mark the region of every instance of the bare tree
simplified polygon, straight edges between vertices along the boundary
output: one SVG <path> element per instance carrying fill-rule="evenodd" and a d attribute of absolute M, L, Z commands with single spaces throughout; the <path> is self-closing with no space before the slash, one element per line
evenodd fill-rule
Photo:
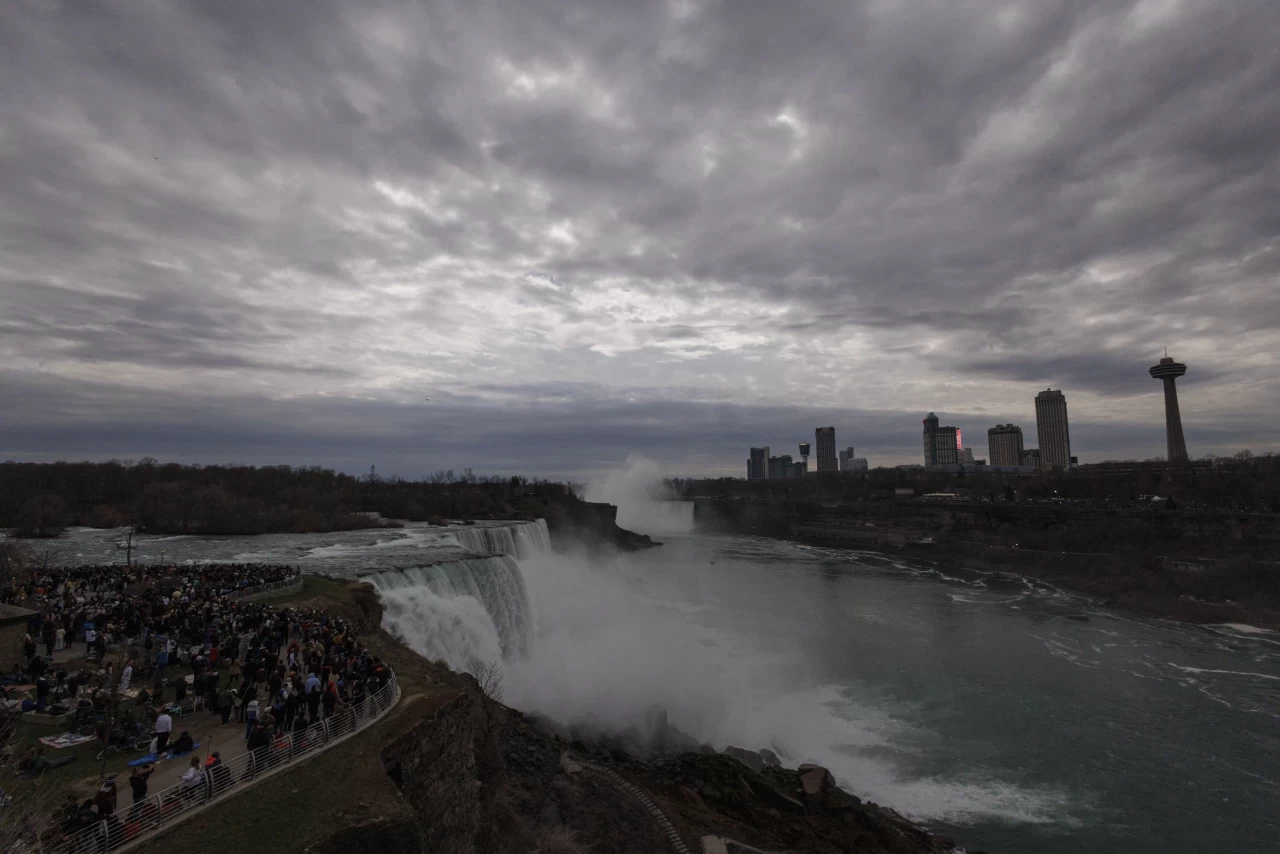
<path fill-rule="evenodd" d="M 473 656 L 468 660 L 467 669 L 476 679 L 482 692 L 486 697 L 497 702 L 501 702 L 503 697 L 503 673 L 500 663 L 495 660 L 487 662 L 477 656 Z"/>
<path fill-rule="evenodd" d="M 118 535 L 113 541 L 117 550 L 122 550 L 126 551 L 126 565 L 131 567 L 132 559 L 132 553 L 137 547 L 135 544 L 134 539 L 136 532 L 136 525 L 130 525 L 125 533 Z"/>
<path fill-rule="evenodd" d="M 12 742 L 16 731 L 16 714 L 6 708 L 0 708 L 0 775 L 5 779 L 4 790 L 7 801 L 0 808 L 0 854 L 17 854 L 38 851 L 58 837 L 58 816 L 55 811 L 66 794 L 66 780 L 50 774 L 29 778 L 28 771 L 18 768 L 27 752 L 14 750 Z"/>
<path fill-rule="evenodd" d="M 31 548 L 26 543 L 13 539 L 0 539 L 0 586 L 15 582 L 20 582 L 30 567 L 34 559 L 34 555 Z"/>
<path fill-rule="evenodd" d="M 486 661 L 473 655 L 468 662 L 467 669 L 475 678 L 485 699 L 482 703 L 484 719 L 484 729 L 487 740 L 496 738 L 498 732 L 499 716 L 503 691 L 503 675 L 500 663 L 496 660 Z"/>

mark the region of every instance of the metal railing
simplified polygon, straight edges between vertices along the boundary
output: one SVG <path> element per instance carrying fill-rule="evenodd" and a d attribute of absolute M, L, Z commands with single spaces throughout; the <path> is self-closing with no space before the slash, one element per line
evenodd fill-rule
<path fill-rule="evenodd" d="M 101 854 L 121 848 L 136 840 L 154 835 L 157 830 L 181 821 L 204 805 L 246 789 L 255 782 L 353 735 L 379 719 L 394 705 L 397 695 L 396 675 L 392 671 L 388 682 L 377 691 L 360 702 L 298 732 L 276 734 L 271 744 L 223 761 L 218 765 L 202 767 L 200 775 L 191 781 L 182 781 L 135 804 L 121 808 L 106 818 L 44 846 L 40 849 L 55 854 Z M 120 794 L 121 799 L 128 796 L 126 785 Z"/>
<path fill-rule="evenodd" d="M 280 581 L 235 590 L 221 595 L 222 599 L 228 601 L 237 601 L 251 598 L 255 596 L 277 591 L 296 592 L 301 590 L 303 585 L 303 575 L 299 573 L 293 577 Z"/>

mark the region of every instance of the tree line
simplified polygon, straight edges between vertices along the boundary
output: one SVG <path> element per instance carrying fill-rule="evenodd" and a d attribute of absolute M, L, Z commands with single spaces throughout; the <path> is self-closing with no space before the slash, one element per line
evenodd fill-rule
<path fill-rule="evenodd" d="M 112 527 L 132 526 L 140 532 L 222 534 L 307 533 L 396 525 L 389 520 L 431 521 L 447 518 L 513 518 L 536 515 L 544 503 L 573 495 L 569 486 L 520 476 L 478 476 L 470 469 L 437 471 L 414 481 L 379 477 L 374 469 L 362 477 L 317 467 L 217 465 L 183 465 L 146 458 L 136 461 L 25 463 L 0 463 L 0 526 L 23 538 L 57 537 L 69 526 Z"/>

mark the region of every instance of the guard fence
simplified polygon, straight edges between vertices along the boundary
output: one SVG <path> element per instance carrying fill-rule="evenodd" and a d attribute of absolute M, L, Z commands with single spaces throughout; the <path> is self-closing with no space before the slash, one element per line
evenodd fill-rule
<path fill-rule="evenodd" d="M 238 601 L 252 598 L 261 595 L 280 591 L 291 593 L 300 591 L 303 586 L 303 575 L 300 573 L 291 578 L 283 580 L 245 588 L 222 594 L 220 598 L 227 601 Z"/>
<path fill-rule="evenodd" d="M 393 671 L 387 682 L 375 693 L 324 720 L 297 732 L 276 734 L 271 744 L 210 766 L 204 764 L 201 774 L 192 780 L 181 782 L 129 806 L 122 807 L 105 819 L 33 850 L 63 854 L 104 854 L 127 846 L 135 840 L 181 821 L 197 808 L 246 788 L 253 782 L 323 750 L 365 728 L 383 716 L 396 701 L 398 689 Z M 119 796 L 121 800 L 129 797 L 127 779 L 122 775 Z"/>

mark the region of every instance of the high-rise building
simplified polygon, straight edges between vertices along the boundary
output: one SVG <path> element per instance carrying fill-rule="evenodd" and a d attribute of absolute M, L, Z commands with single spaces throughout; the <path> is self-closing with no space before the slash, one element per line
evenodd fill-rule
<path fill-rule="evenodd" d="M 807 463 L 795 462 L 790 455 L 782 455 L 781 476 L 784 478 L 798 478 L 803 477 L 807 469 Z"/>
<path fill-rule="evenodd" d="M 1041 467 L 1046 470 L 1059 468 L 1065 471 L 1070 469 L 1071 452 L 1066 399 L 1060 390 L 1047 389 L 1036 396 L 1035 401 L 1040 462 Z"/>
<path fill-rule="evenodd" d="M 1011 424 L 1000 424 L 988 430 L 990 464 L 994 466 L 1022 466 L 1023 440 L 1022 430 L 1019 426 Z"/>
<path fill-rule="evenodd" d="M 932 411 L 923 421 L 923 448 L 925 465 L 956 465 L 959 461 L 959 430 L 953 426 L 939 426 L 939 418 Z"/>
<path fill-rule="evenodd" d="M 849 447 L 839 452 L 839 470 L 842 472 L 853 471 L 854 447 Z"/>
<path fill-rule="evenodd" d="M 771 456 L 768 461 L 768 479 L 783 479 L 803 476 L 805 466 L 801 463 L 794 463 L 791 455 L 782 455 L 778 456 Z"/>
<path fill-rule="evenodd" d="M 865 458 L 855 458 L 852 463 L 851 470 L 855 472 L 865 472 L 869 470 L 868 460 Z"/>
<path fill-rule="evenodd" d="M 835 442 L 835 434 L 834 427 L 820 427 L 815 430 L 815 442 L 817 450 L 817 472 L 833 472 L 839 470 Z"/>
<path fill-rule="evenodd" d="M 754 447 L 750 449 L 749 455 L 747 480 L 753 480 L 768 479 L 768 465 L 770 448 L 766 446 L 758 448 Z"/>
<path fill-rule="evenodd" d="M 1024 449 L 1022 452 L 1020 465 L 1025 466 L 1029 466 L 1039 468 L 1041 464 L 1041 453 L 1039 449 Z"/>
<path fill-rule="evenodd" d="M 975 459 L 971 448 L 963 448 L 959 450 L 958 457 L 958 463 L 963 464 L 971 465 L 975 464 Z M 957 427 L 957 435 L 959 431 Z"/>
<path fill-rule="evenodd" d="M 1170 463 L 1186 463 L 1188 456 L 1180 416 L 1175 383 L 1176 378 L 1185 375 L 1187 368 L 1185 364 L 1178 363 L 1168 356 L 1167 352 L 1157 365 L 1149 369 L 1150 376 L 1163 381 L 1165 404 L 1167 444 L 1167 458 Z"/>
<path fill-rule="evenodd" d="M 923 447 L 924 465 L 930 465 L 935 464 L 936 458 L 936 436 L 940 423 L 937 415 L 931 412 L 922 420 L 923 428 Z"/>

